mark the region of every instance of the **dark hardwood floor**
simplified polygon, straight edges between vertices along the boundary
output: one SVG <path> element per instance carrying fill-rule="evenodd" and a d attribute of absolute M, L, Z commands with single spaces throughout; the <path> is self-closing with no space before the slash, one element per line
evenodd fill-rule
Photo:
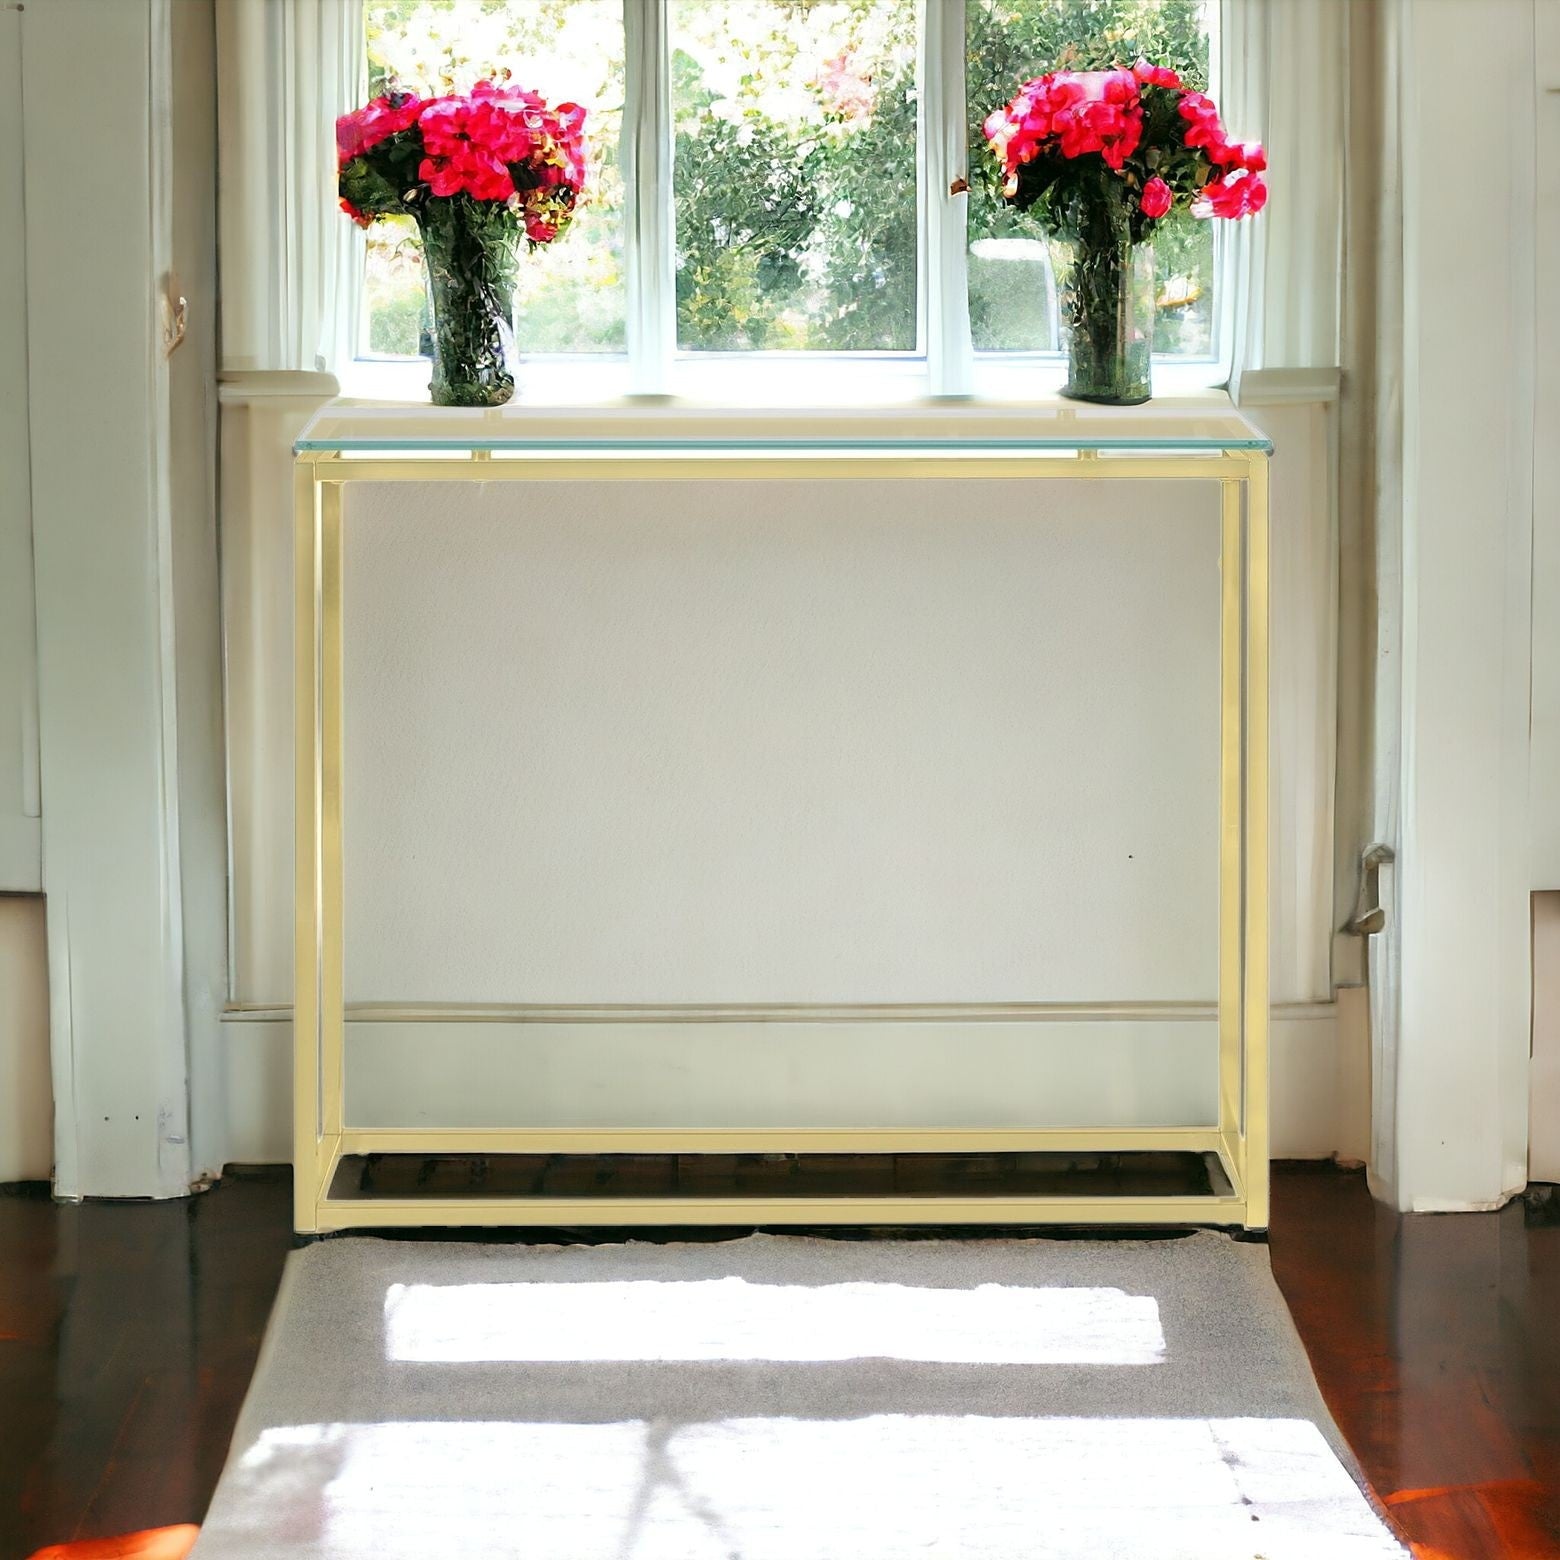
<path fill-rule="evenodd" d="M 200 1519 L 220 1471 L 290 1242 L 290 1172 L 234 1173 L 203 1196 L 177 1202 L 100 1202 L 58 1206 L 38 1194 L 0 1196 L 0 1557 L 9 1560 L 48 1544 Z"/>
<path fill-rule="evenodd" d="M 284 1171 L 236 1172 L 204 1196 L 183 1203 L 56 1206 L 37 1192 L 0 1195 L 0 1560 L 60 1541 L 200 1520 L 219 1472 L 290 1241 L 288 1179 Z M 1330 1404 L 1375 1488 L 1424 1557 L 1481 1560 L 1560 1558 L 1560 1203 L 1534 1198 L 1493 1214 L 1401 1218 L 1371 1202 L 1360 1174 L 1295 1164 L 1276 1169 L 1271 1241 L 1273 1263 Z"/>
<path fill-rule="evenodd" d="M 1370 1200 L 1362 1175 L 1299 1164 L 1276 1167 L 1271 1237 L 1272 1263 L 1332 1411 L 1376 1491 L 1423 1556 L 1461 1560 L 1546 1560 L 1560 1555 L 1560 1196 L 1536 1192 L 1496 1213 L 1400 1216 Z"/>

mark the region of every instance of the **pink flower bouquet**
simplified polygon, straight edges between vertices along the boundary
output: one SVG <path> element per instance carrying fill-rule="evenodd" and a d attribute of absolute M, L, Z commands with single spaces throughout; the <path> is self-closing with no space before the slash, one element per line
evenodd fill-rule
<path fill-rule="evenodd" d="M 585 186 L 584 109 L 570 102 L 551 107 L 538 93 L 486 80 L 464 95 L 423 99 L 403 92 L 383 96 L 337 120 L 338 184 L 343 210 L 364 227 L 387 215 L 410 215 L 421 231 L 435 318 L 434 402 L 441 405 L 496 405 L 513 395 L 510 322 L 518 245 L 522 237 L 530 248 L 553 242 L 568 226 Z"/>
<path fill-rule="evenodd" d="M 1025 83 L 1011 102 L 988 117 L 983 128 L 1003 178 L 1002 197 L 1020 211 L 1031 211 L 1047 231 L 1072 249 L 1073 265 L 1066 288 L 1071 372 L 1066 393 L 1085 399 L 1131 403 L 1148 398 L 1153 297 L 1152 234 L 1157 224 L 1179 210 L 1198 218 L 1236 219 L 1261 212 L 1267 198 L 1265 151 L 1259 143 L 1230 140 L 1209 97 L 1184 86 L 1175 71 L 1140 60 L 1132 69 L 1049 73 Z"/>

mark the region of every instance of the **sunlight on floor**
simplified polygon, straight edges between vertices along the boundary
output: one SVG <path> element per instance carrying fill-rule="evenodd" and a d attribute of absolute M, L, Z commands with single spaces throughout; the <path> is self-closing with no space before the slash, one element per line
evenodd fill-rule
<path fill-rule="evenodd" d="M 1166 1348 L 1156 1300 L 1115 1289 L 986 1285 L 953 1289 L 864 1282 L 817 1286 L 759 1284 L 730 1277 L 707 1281 L 544 1282 L 446 1286 L 397 1284 L 388 1290 L 384 1310 L 387 1359 L 399 1362 L 833 1361 L 866 1358 L 952 1363 L 1145 1365 L 1163 1362 Z"/>
<path fill-rule="evenodd" d="M 877 1415 L 851 1420 L 744 1418 L 690 1424 L 431 1423 L 307 1425 L 266 1431 L 230 1475 L 242 1488 L 238 1507 L 260 1532 L 318 1555 L 423 1560 L 432 1555 L 526 1555 L 531 1560 L 616 1556 L 620 1560 L 896 1560 L 937 1555 L 969 1560 L 1056 1555 L 1166 1560 L 1372 1560 L 1398 1554 L 1315 1425 L 1303 1420 L 1075 1418 Z"/>

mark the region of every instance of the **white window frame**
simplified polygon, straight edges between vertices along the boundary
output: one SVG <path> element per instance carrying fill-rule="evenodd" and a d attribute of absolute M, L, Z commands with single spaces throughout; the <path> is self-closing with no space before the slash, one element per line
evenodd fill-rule
<path fill-rule="evenodd" d="M 965 54 L 967 0 L 918 0 L 917 204 L 918 208 L 917 347 L 906 351 L 686 351 L 676 345 L 675 218 L 671 194 L 674 130 L 670 88 L 669 0 L 623 0 L 625 89 L 621 138 L 624 187 L 625 353 L 527 354 L 516 399 L 539 404 L 581 404 L 644 398 L 769 405 L 896 404 L 927 398 L 1044 399 L 1057 392 L 1065 377 L 1065 358 L 1053 351 L 976 351 L 972 345 L 968 303 L 966 198 L 948 193 L 954 180 L 968 175 Z M 1195 393 L 1227 385 L 1231 372 L 1233 287 L 1229 284 L 1228 245 L 1216 231 L 1214 356 L 1208 359 L 1155 359 L 1156 393 Z M 425 399 L 431 370 L 426 359 L 365 355 L 366 318 L 358 308 L 354 358 L 341 373 L 343 394 L 370 399 Z M 1211 39 L 1210 74 L 1216 96 L 1221 78 L 1218 26 Z M 363 235 L 355 231 L 356 274 L 361 278 L 365 255 Z"/>

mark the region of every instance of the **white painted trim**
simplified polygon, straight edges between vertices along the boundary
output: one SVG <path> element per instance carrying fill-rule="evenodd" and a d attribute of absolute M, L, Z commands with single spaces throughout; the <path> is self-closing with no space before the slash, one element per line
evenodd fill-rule
<path fill-rule="evenodd" d="M 207 1163 L 195 1162 L 191 1133 L 191 1053 L 219 1069 L 222 871 L 214 533 L 205 407 L 175 438 L 162 324 L 182 189 L 176 132 L 175 38 L 203 13 L 167 0 L 82 0 L 78 5 L 29 7 L 21 20 L 27 109 L 22 151 L 29 202 L 27 281 L 43 835 L 54 1087 L 56 1191 L 63 1196 L 178 1196 L 224 1158 L 220 1078 L 203 1073 Z M 102 141 L 113 125 L 116 175 L 98 196 L 98 215 L 119 237 L 113 268 L 80 239 L 78 215 L 55 197 Z M 80 397 L 83 363 L 116 416 L 96 419 Z M 177 372 L 200 371 L 187 341 Z M 204 311 L 215 302 L 203 263 Z M 82 53 L 83 27 L 92 30 L 95 49 Z"/>
<path fill-rule="evenodd" d="M 184 1012 L 187 1038 L 191 1179 L 218 1171 L 226 1155 L 226 1119 L 219 1015 L 227 991 L 229 917 L 225 753 L 219 737 L 223 718 L 216 461 L 217 225 L 216 203 L 217 83 L 210 69 L 215 50 L 215 15 L 210 5 L 165 0 L 171 33 L 172 121 L 160 153 L 167 158 L 172 221 L 170 263 L 186 303 L 184 336 L 165 368 L 169 433 L 168 518 L 172 658 L 168 668 L 177 690 L 177 825 Z"/>
<path fill-rule="evenodd" d="M 919 93 L 917 177 L 920 218 L 919 307 L 928 392 L 934 396 L 966 396 L 973 388 L 973 351 L 968 308 L 967 267 L 967 195 L 950 193 L 951 184 L 968 175 L 965 86 L 966 0 L 922 0 L 920 20 Z"/>
<path fill-rule="evenodd" d="M 1452 1199 L 1426 1196 L 1413 1199 L 1409 1208 L 1403 1211 L 1419 1214 L 1442 1214 L 1488 1212 L 1496 1211 L 1505 1206 L 1520 1193 L 1519 1189 L 1492 1199 Z"/>
<path fill-rule="evenodd" d="M 1334 404 L 1340 395 L 1342 372 L 1338 367 L 1316 367 L 1312 368 L 1265 368 L 1246 371 L 1241 377 L 1237 404 L 1242 407 L 1283 405 Z"/>
<path fill-rule="evenodd" d="M 1404 101 L 1407 6 L 1393 0 L 1378 6 L 1349 8 L 1347 126 L 1345 282 L 1341 349 L 1347 375 L 1340 399 L 1339 440 L 1344 482 L 1340 549 L 1345 560 L 1342 653 L 1354 656 L 1355 675 L 1340 684 L 1341 793 L 1346 799 L 1349 839 L 1339 845 L 1338 865 L 1357 882 L 1363 853 L 1374 843 L 1400 847 L 1399 804 L 1402 690 L 1403 544 L 1403 406 L 1406 363 L 1405 319 L 1403 139 L 1408 134 Z M 1383 931 L 1361 941 L 1371 1009 L 1372 1115 L 1368 1170 L 1372 1193 L 1383 1202 L 1396 1203 L 1401 961 L 1394 863 L 1378 873 L 1378 902 L 1385 917 Z"/>
<path fill-rule="evenodd" d="M 1217 1003 L 1102 1002 L 1086 1004 L 1049 1003 L 845 1004 L 760 1004 L 500 1006 L 354 1003 L 346 1005 L 348 1022 L 427 1022 L 660 1024 L 681 1022 L 718 1023 L 1024 1022 L 1051 1023 L 1160 1021 L 1211 1022 L 1218 1018 Z M 222 1012 L 223 1022 L 291 1022 L 292 1004 L 228 1004 Z M 1335 1002 L 1274 1003 L 1271 1014 L 1288 1022 L 1337 1022 Z"/>
<path fill-rule="evenodd" d="M 41 825 L 39 821 L 36 638 L 32 576 L 29 413 L 24 388 L 27 374 L 27 326 L 24 278 L 26 224 L 22 166 L 10 159 L 0 182 L 0 267 L 8 279 L 0 316 L 0 373 L 9 389 L 0 408 L 0 892 L 35 893 L 41 889 Z M 21 58 L 21 12 L 15 6 L 0 6 L 0 140 L 15 148 L 24 134 Z M 0 1051 L 6 1046 L 6 1035 L 0 1031 Z"/>
<path fill-rule="evenodd" d="M 218 401 L 224 405 L 246 405 L 253 401 L 280 398 L 307 399 L 323 401 L 335 398 L 339 391 L 338 380 L 333 374 L 320 372 L 279 370 L 228 370 L 221 375 L 218 390 Z"/>
<path fill-rule="evenodd" d="M 163 337 L 164 308 L 175 283 L 173 239 L 173 80 L 171 0 L 147 0 L 149 30 L 148 89 L 149 117 L 149 303 L 152 309 L 151 350 L 147 355 L 145 397 L 149 426 L 146 506 L 153 525 L 156 578 L 157 666 L 155 692 L 160 743 L 161 816 L 155 833 L 160 847 L 160 907 L 163 920 L 165 1008 L 186 1020 L 163 1038 L 164 1065 L 169 1081 L 182 1074 L 180 1096 L 170 1102 L 169 1118 L 159 1136 L 160 1152 L 167 1152 L 166 1176 L 174 1192 L 186 1190 L 195 1176 L 191 1150 L 188 1012 L 185 1003 L 185 941 L 180 811 L 178 648 L 176 643 L 175 554 L 170 468 L 172 461 L 168 360 Z"/>
<path fill-rule="evenodd" d="M 225 800 L 225 855 L 228 887 L 227 976 L 221 996 L 230 1000 L 241 987 L 244 971 L 242 928 L 254 914 L 259 858 L 273 847 L 249 826 L 255 778 L 279 754 L 282 768 L 290 773 L 292 681 L 286 676 L 278 700 L 264 698 L 264 686 L 279 668 L 290 669 L 291 584 L 291 446 L 298 433 L 332 396 L 335 380 L 329 375 L 278 371 L 228 372 L 219 384 L 218 502 L 221 566 L 219 582 Z M 290 886 L 269 911 L 291 923 Z"/>
<path fill-rule="evenodd" d="M 883 410 L 932 397 L 929 363 L 919 354 L 752 352 L 672 354 L 655 393 L 634 391 L 628 359 L 622 356 L 573 354 L 522 356 L 522 373 L 512 405 L 560 410 L 576 407 L 678 404 L 731 405 L 756 409 Z M 1066 361 L 1060 354 L 980 352 L 970 358 L 971 402 L 996 406 L 1029 403 L 1068 406 L 1059 393 L 1066 377 Z M 427 407 L 430 366 L 425 359 L 358 359 L 342 366 L 339 389 L 346 400 Z M 1153 370 L 1155 401 L 1214 396 L 1227 405 L 1227 369 L 1211 361 L 1189 361 L 1157 360 Z M 245 391 L 224 398 L 244 399 Z M 277 394 L 301 393 L 279 388 Z"/>
<path fill-rule="evenodd" d="M 621 149 L 625 195 L 625 263 L 628 352 L 631 392 L 643 395 L 664 395 L 676 339 L 674 218 L 666 192 L 670 190 L 673 164 L 673 137 L 666 0 L 624 0 L 626 91 L 622 120 Z"/>
<path fill-rule="evenodd" d="M 1534 178 L 1536 101 L 1533 0 L 1400 6 L 1403 109 L 1403 484 L 1401 579 L 1382 573 L 1383 599 L 1401 596 L 1401 699 L 1393 705 L 1401 761 L 1385 773 L 1388 828 L 1378 836 L 1396 847 L 1395 913 L 1372 976 L 1399 977 L 1396 1032 L 1384 1028 L 1384 1069 L 1395 1066 L 1396 1102 L 1377 1101 L 1396 1124 L 1379 1166 L 1400 1209 L 1495 1207 L 1526 1183 L 1530 1016 L 1529 783 L 1536 207 Z M 1493 163 L 1470 147 L 1459 152 L 1437 134 L 1443 104 L 1430 84 L 1455 74 L 1473 97 L 1503 104 L 1503 154 Z M 1480 178 L 1487 223 L 1447 225 L 1444 189 Z M 1477 25 L 1481 47 L 1467 50 L 1468 28 Z"/>
<path fill-rule="evenodd" d="M 165 0 L 91 0 L 90 5 L 30 7 L 23 15 L 28 314 L 44 855 L 50 974 L 57 1189 L 60 1195 L 179 1195 L 191 1181 L 179 910 L 176 779 L 168 771 L 167 514 L 158 512 L 167 440 L 152 402 L 161 391 L 158 265 L 167 248 L 155 227 L 167 214 L 156 190 L 168 72 Z M 98 195 L 98 217 L 120 236 L 115 266 L 106 274 L 94 246 L 81 244 L 78 215 L 55 197 L 114 125 L 116 175 Z M 87 423 L 80 391 L 83 362 L 90 362 L 97 389 L 120 407 L 115 419 Z M 95 49 L 81 51 L 82 27 L 93 29 Z"/>

